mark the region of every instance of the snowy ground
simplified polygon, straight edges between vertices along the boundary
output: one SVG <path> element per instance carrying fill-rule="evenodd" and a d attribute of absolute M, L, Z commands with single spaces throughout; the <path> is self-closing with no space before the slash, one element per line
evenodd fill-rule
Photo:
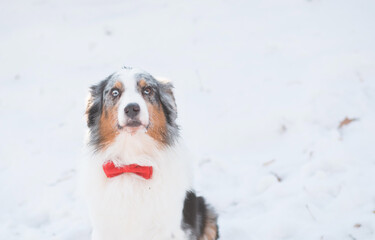
<path fill-rule="evenodd" d="M 197 159 L 195 166 L 196 186 L 200 193 L 205 195 L 220 213 L 221 239 L 248 240 L 358 240 L 375 239 L 375 161 L 374 146 L 375 126 L 375 2 L 371 0 L 321 0 L 185 1 L 75 1 L 49 1 L 43 0 L 19 1 L 2 0 L 0 6 L 0 239 L 88 240 L 91 231 L 86 215 L 86 210 L 77 193 L 77 166 L 82 154 L 85 125 L 83 116 L 85 99 L 88 87 L 124 65 L 140 67 L 155 75 L 168 77 L 175 83 L 177 100 L 185 141 Z M 338 129 L 339 124 L 345 117 L 358 119 Z"/>

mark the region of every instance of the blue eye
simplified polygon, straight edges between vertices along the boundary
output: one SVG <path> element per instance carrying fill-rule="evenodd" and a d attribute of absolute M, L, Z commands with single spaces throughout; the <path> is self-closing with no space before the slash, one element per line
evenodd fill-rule
<path fill-rule="evenodd" d="M 111 94 L 113 97 L 117 97 L 120 93 L 118 89 L 113 89 L 111 93 Z"/>
<path fill-rule="evenodd" d="M 144 88 L 143 92 L 145 95 L 149 95 L 152 91 L 153 90 L 149 87 L 145 87 L 147 88 Z"/>

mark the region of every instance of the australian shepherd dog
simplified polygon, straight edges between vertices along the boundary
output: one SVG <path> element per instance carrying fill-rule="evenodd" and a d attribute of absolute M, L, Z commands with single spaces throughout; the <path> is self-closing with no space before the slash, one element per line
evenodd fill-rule
<path fill-rule="evenodd" d="M 97 84 L 91 87 L 86 111 L 88 130 L 88 144 L 90 155 L 84 165 L 85 177 L 85 187 L 93 230 L 92 235 L 92 240 L 213 240 L 218 239 L 217 215 L 211 207 L 207 205 L 203 197 L 197 197 L 192 187 L 189 159 L 179 137 L 179 128 L 176 122 L 177 112 L 172 83 L 158 80 L 148 73 L 138 69 L 125 67 Z"/>

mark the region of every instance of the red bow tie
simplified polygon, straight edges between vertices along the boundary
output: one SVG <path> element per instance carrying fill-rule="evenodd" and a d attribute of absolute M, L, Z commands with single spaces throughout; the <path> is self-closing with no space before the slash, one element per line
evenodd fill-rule
<path fill-rule="evenodd" d="M 150 179 L 152 177 L 153 169 L 151 166 L 142 166 L 135 164 L 125 165 L 120 167 L 116 167 L 112 161 L 107 162 L 103 164 L 103 169 L 107 177 L 110 178 L 117 176 L 124 173 L 133 173 L 138 175 L 146 179 Z"/>

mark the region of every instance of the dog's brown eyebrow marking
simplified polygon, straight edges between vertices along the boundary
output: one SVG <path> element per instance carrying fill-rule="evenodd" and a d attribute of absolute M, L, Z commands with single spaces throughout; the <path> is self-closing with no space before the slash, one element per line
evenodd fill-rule
<path fill-rule="evenodd" d="M 138 85 L 139 86 L 142 88 L 147 86 L 147 84 L 145 80 L 144 79 L 140 79 L 142 80 L 139 80 Z"/>
<path fill-rule="evenodd" d="M 123 90 L 123 86 L 122 82 L 116 81 L 114 85 L 114 89 L 115 88 L 122 90 Z"/>
<path fill-rule="evenodd" d="M 147 85 L 146 81 L 144 79 L 140 79 L 142 80 L 139 80 L 138 85 L 140 88 L 146 87 Z"/>

